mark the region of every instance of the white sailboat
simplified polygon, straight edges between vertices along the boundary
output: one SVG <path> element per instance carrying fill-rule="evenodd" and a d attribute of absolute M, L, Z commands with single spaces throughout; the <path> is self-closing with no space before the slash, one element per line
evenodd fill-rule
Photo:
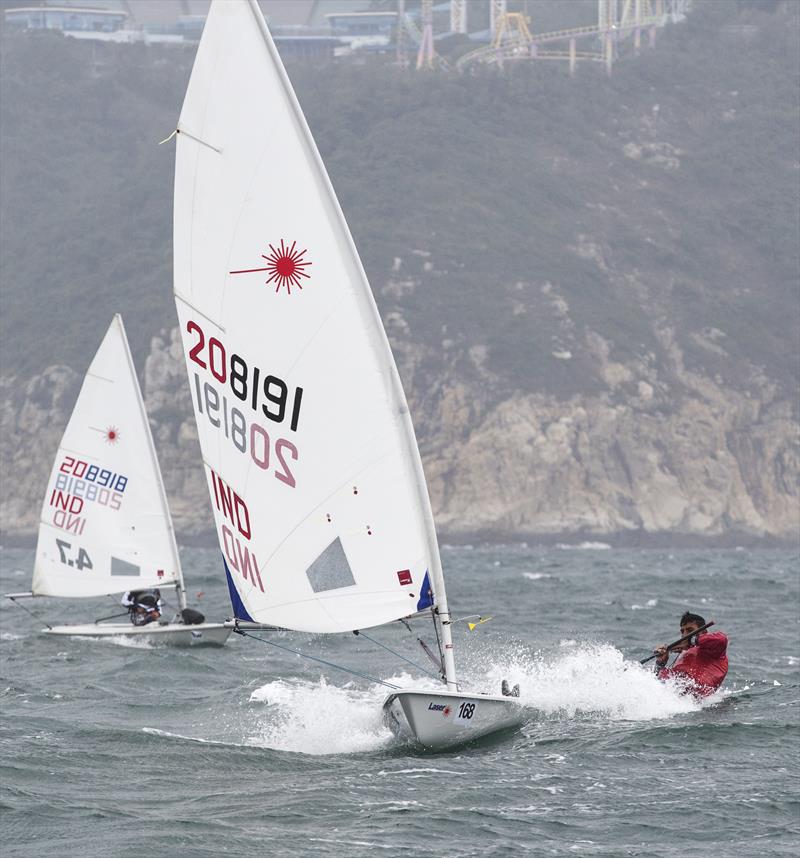
<path fill-rule="evenodd" d="M 187 608 L 183 577 L 171 519 L 152 437 L 121 316 L 116 314 L 88 370 L 54 462 L 42 507 L 31 593 L 8 594 L 14 600 L 27 596 L 79 598 L 174 586 L 180 610 L 175 621 L 136 626 L 129 622 L 64 625 L 44 629 L 45 634 L 102 637 L 124 635 L 177 645 L 224 644 L 231 631 L 222 623 L 205 623 L 200 613 Z"/>
<path fill-rule="evenodd" d="M 178 125 L 174 211 L 174 289 L 199 437 L 237 628 L 244 631 L 269 626 L 316 633 L 349 632 L 395 621 L 417 612 L 433 610 L 441 628 L 445 690 L 399 689 L 388 697 L 383 710 L 391 727 L 409 732 L 428 747 L 443 747 L 518 724 L 523 716 L 518 699 L 462 692 L 457 682 L 449 610 L 427 489 L 405 396 L 373 296 L 339 204 L 256 0 L 228 0 L 211 4 Z"/>

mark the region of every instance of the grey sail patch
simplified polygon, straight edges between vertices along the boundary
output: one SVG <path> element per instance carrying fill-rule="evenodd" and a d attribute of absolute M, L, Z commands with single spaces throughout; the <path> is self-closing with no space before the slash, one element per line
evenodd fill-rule
<path fill-rule="evenodd" d="M 123 576 L 138 577 L 140 574 L 140 567 L 118 558 L 111 556 L 111 576 Z"/>
<path fill-rule="evenodd" d="M 305 572 L 313 590 L 316 593 L 352 586 L 356 583 L 346 556 L 339 538 L 337 537 L 317 558 Z"/>

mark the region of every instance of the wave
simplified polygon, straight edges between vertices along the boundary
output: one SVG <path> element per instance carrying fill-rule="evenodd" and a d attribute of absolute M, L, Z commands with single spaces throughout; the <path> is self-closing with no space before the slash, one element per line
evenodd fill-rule
<path fill-rule="evenodd" d="M 464 687 L 487 693 L 498 693 L 502 679 L 521 686 L 520 700 L 529 710 L 531 722 L 546 720 L 560 721 L 575 718 L 632 721 L 663 719 L 698 711 L 725 698 L 723 691 L 701 702 L 694 698 L 676 681 L 660 682 L 652 670 L 627 659 L 611 644 L 591 644 L 565 639 L 557 652 L 548 654 L 511 651 L 504 654 L 494 650 L 492 659 L 477 650 L 469 654 L 459 677 Z M 244 744 L 276 750 L 316 755 L 363 753 L 386 749 L 398 741 L 382 723 L 381 706 L 387 690 L 378 684 L 365 689 L 348 684 L 342 688 L 321 680 L 276 679 L 254 689 L 249 703 L 263 706 L 263 718 L 253 719 L 252 711 L 247 715 L 248 734 Z M 418 679 L 404 674 L 388 678 L 395 685 L 436 689 L 441 687 L 433 678 Z"/>
<path fill-rule="evenodd" d="M 279 679 L 267 683 L 251 692 L 250 702 L 265 704 L 267 717 L 262 721 L 259 732 L 248 739 L 252 744 L 277 750 L 298 752 L 314 755 L 342 754 L 375 751 L 390 744 L 393 739 L 391 732 L 383 725 L 381 707 L 387 689 L 377 685 L 367 690 L 358 689 L 351 686 L 339 687 L 329 684 L 323 679 L 313 682 L 296 679 L 290 680 Z"/>
<path fill-rule="evenodd" d="M 164 738 L 177 739 L 183 741 L 194 742 L 202 744 L 227 746 L 230 747 L 240 747 L 245 746 L 241 743 L 229 742 L 225 741 L 208 739 L 183 735 L 156 728 L 148 727 L 143 727 L 142 732 Z"/>
<path fill-rule="evenodd" d="M 127 648 L 145 650 L 155 649 L 155 643 L 138 636 L 137 637 L 121 634 L 101 637 L 94 637 L 86 635 L 70 635 L 71 639 L 97 644 L 112 645 Z"/>
<path fill-rule="evenodd" d="M 585 541 L 577 544 L 557 543 L 554 547 L 558 550 L 609 550 L 613 547 L 607 543 L 596 541 Z"/>
<path fill-rule="evenodd" d="M 520 686 L 520 699 L 531 710 L 533 718 L 598 717 L 608 719 L 642 721 L 670 717 L 699 710 L 715 702 L 713 698 L 700 702 L 690 696 L 676 681 L 660 682 L 652 670 L 625 658 L 621 652 L 609 644 L 591 644 L 574 641 L 563 641 L 558 653 L 533 655 L 513 651 L 505 657 L 496 658 L 488 668 L 477 668 L 469 678 L 469 686 L 498 693 L 502 679 Z M 478 664 L 478 655 L 473 654 L 471 660 Z"/>
<path fill-rule="evenodd" d="M 23 635 L 19 635 L 9 632 L 2 632 L 0 635 L 0 641 L 11 641 L 18 640 L 22 639 Z"/>

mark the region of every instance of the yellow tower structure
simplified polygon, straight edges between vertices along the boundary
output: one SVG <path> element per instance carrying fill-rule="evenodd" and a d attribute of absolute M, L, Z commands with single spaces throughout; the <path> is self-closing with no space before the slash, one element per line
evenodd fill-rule
<path fill-rule="evenodd" d="M 507 45 L 529 46 L 534 39 L 529 28 L 530 19 L 525 14 L 518 12 L 510 13 L 506 12 L 499 17 L 494 34 L 492 45 L 497 48 Z"/>
<path fill-rule="evenodd" d="M 433 0 L 422 0 L 421 7 L 421 31 L 422 35 L 419 47 L 417 58 L 416 69 L 432 69 L 434 65 L 433 24 Z"/>

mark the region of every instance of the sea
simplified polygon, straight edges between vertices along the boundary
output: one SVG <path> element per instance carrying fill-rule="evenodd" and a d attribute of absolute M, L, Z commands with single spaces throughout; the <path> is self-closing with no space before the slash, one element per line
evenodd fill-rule
<path fill-rule="evenodd" d="M 443 546 L 442 555 L 455 624 L 455 650 L 460 682 L 471 689 L 498 692 L 503 677 L 519 685 L 528 716 L 520 728 L 445 752 L 431 753 L 394 738 L 379 719 L 386 683 L 435 682 L 418 637 L 437 648 L 430 618 L 368 630 L 366 635 L 318 636 L 285 632 L 262 634 L 262 640 L 233 636 L 224 647 L 163 648 L 131 640 L 52 639 L 38 633 L 44 623 L 82 622 L 117 612 L 118 600 L 27 600 L 36 620 L 6 599 L 0 607 L 0 854 L 6 858 L 142 856 L 456 856 L 737 856 L 796 856 L 800 842 L 800 561 L 791 550 L 616 549 L 600 542 L 558 546 L 506 545 Z M 638 663 L 658 644 L 679 638 L 679 616 L 688 609 L 714 621 L 729 637 L 730 671 L 721 691 L 701 703 L 658 680 L 650 666 Z M 181 548 L 191 604 L 216 621 L 230 613 L 219 554 L 211 549 Z M 32 550 L 0 550 L 0 589 L 19 592 L 31 586 Z"/>

